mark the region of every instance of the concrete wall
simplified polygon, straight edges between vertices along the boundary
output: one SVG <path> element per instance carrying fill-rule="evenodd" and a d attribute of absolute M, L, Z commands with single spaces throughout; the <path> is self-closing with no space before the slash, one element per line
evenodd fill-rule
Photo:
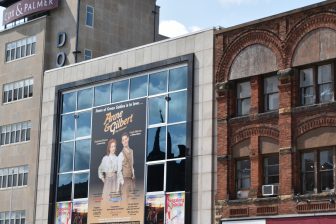
<path fill-rule="evenodd" d="M 0 211 L 9 211 L 26 210 L 27 223 L 33 223 L 35 212 L 34 206 L 36 197 L 37 174 L 39 149 L 40 113 L 40 103 L 42 96 L 41 92 L 42 88 L 42 80 L 44 68 L 43 64 L 45 45 L 45 37 L 46 17 L 27 23 L 26 25 L 3 31 L 0 34 L 0 65 L 0 91 L 2 97 L 4 84 L 26 79 L 30 78 L 34 78 L 33 97 L 0 105 L 0 126 L 10 124 L 26 121 L 32 121 L 31 140 L 28 142 L 13 144 L 0 147 L 0 168 L 15 167 L 25 165 L 29 165 L 28 186 L 10 190 L 0 190 Z M 37 54 L 9 62 L 5 62 L 5 53 L 6 43 L 22 39 L 31 36 L 36 36 L 37 40 L 36 49 Z"/>
<path fill-rule="evenodd" d="M 192 220 L 192 224 L 198 224 L 211 223 L 213 202 L 213 193 L 212 189 L 213 177 L 213 139 L 214 135 L 213 128 L 213 29 L 192 35 L 160 42 L 95 59 L 91 61 L 45 72 L 42 114 L 42 123 L 43 131 L 41 134 L 41 152 L 38 179 L 38 198 L 36 215 L 37 217 L 36 224 L 48 223 L 49 198 L 51 173 L 52 153 L 52 148 L 54 132 L 54 117 L 57 111 L 54 111 L 55 89 L 56 86 L 105 74 L 118 71 L 119 67 L 126 69 L 171 58 L 188 54 L 195 53 L 195 72 L 194 95 L 194 110 L 193 169 Z"/>

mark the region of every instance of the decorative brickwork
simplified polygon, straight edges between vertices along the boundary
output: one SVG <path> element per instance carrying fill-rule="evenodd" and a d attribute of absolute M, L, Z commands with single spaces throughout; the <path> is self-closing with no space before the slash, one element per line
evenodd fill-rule
<path fill-rule="evenodd" d="M 231 140 L 232 145 L 234 145 L 248 138 L 250 138 L 253 136 L 263 136 L 270 137 L 276 139 L 280 138 L 279 137 L 279 131 L 278 129 L 271 126 L 253 126 L 251 127 L 246 127 L 242 128 L 237 131 L 232 135 Z"/>
<path fill-rule="evenodd" d="M 336 127 L 336 116 L 319 116 L 321 117 L 311 119 L 307 121 L 306 121 L 301 124 L 297 126 L 297 134 L 296 136 L 298 137 L 303 134 L 314 129 L 322 127 Z"/>

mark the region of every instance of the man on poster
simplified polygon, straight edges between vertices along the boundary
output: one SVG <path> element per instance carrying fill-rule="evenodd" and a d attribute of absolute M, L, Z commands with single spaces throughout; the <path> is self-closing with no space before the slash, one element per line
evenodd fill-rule
<path fill-rule="evenodd" d="M 120 179 L 119 182 L 121 185 L 121 190 L 122 200 L 124 200 L 128 198 L 129 197 L 129 193 L 134 191 L 135 185 L 134 163 L 133 151 L 129 146 L 129 134 L 127 133 L 123 133 L 121 138 L 122 142 L 123 148 L 119 155 L 118 156 L 118 171 Z"/>

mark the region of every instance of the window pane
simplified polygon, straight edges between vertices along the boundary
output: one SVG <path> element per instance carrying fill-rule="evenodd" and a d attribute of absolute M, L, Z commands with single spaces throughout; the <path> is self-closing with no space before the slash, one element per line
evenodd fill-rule
<path fill-rule="evenodd" d="M 241 99 L 242 98 L 246 98 L 251 96 L 251 89 L 250 82 L 245 82 L 241 83 L 238 83 L 237 88 L 237 98 Z"/>
<path fill-rule="evenodd" d="M 125 80 L 123 81 L 117 82 L 112 84 L 112 102 L 117 102 L 124 101 L 128 99 L 128 88 L 129 80 Z"/>
<path fill-rule="evenodd" d="M 329 83 L 329 82 L 333 82 L 333 78 L 331 68 L 331 64 L 326 64 L 328 65 L 318 66 L 318 84 Z"/>
<path fill-rule="evenodd" d="M 186 124 L 178 124 L 180 125 L 176 125 L 168 126 L 167 141 L 167 157 L 168 159 L 184 157 L 186 156 L 186 149 L 187 151 L 186 142 Z"/>
<path fill-rule="evenodd" d="M 77 124 L 76 134 L 76 138 L 80 137 L 89 136 L 91 132 L 91 111 L 87 112 L 78 113 Z"/>
<path fill-rule="evenodd" d="M 303 184 L 304 192 L 309 192 L 307 191 L 311 192 L 314 191 L 315 186 L 314 181 L 315 183 L 314 177 L 314 173 L 305 173 L 303 176 Z"/>
<path fill-rule="evenodd" d="M 245 115 L 249 114 L 250 110 L 250 102 L 251 102 L 250 98 L 246 98 L 248 99 L 240 100 L 238 102 L 238 115 Z"/>
<path fill-rule="evenodd" d="M 314 104 L 315 102 L 315 92 L 314 87 L 304 87 L 306 88 L 301 88 L 301 92 L 302 102 L 303 105 L 307 105 Z"/>
<path fill-rule="evenodd" d="M 71 93 L 65 94 L 63 96 L 63 104 L 62 108 L 63 113 L 65 113 L 75 111 L 76 107 L 76 92 Z"/>
<path fill-rule="evenodd" d="M 167 176 L 166 185 L 167 183 L 166 190 L 167 192 L 182 191 L 186 190 L 185 189 L 185 160 L 180 160 L 176 161 L 173 161 L 167 162 Z"/>
<path fill-rule="evenodd" d="M 334 183 L 333 185 L 334 180 L 333 175 L 333 171 L 324 171 L 320 173 L 321 179 L 321 191 L 331 191 L 329 190 L 334 189 Z"/>
<path fill-rule="evenodd" d="M 329 83 L 327 84 L 321 84 L 319 87 L 319 93 L 320 99 L 320 103 L 330 102 L 333 101 L 334 97 L 334 85 L 333 83 Z"/>
<path fill-rule="evenodd" d="M 184 92 L 181 92 L 169 94 L 169 103 L 168 122 L 171 123 L 183 121 L 186 121 L 187 113 L 187 91 L 182 91 Z"/>
<path fill-rule="evenodd" d="M 75 157 L 75 169 L 76 171 L 80 170 L 84 170 L 89 169 L 90 153 L 90 146 L 91 140 L 82 140 L 76 142 Z"/>
<path fill-rule="evenodd" d="M 28 173 L 24 173 L 23 178 L 23 184 L 24 186 L 28 184 Z"/>
<path fill-rule="evenodd" d="M 265 94 L 277 92 L 279 91 L 278 88 L 278 77 L 276 76 L 270 76 L 272 77 L 268 77 L 264 79 L 264 92 Z"/>
<path fill-rule="evenodd" d="M 305 172 L 314 172 L 314 153 L 312 152 L 308 153 L 304 153 L 302 157 L 302 171 Z"/>
<path fill-rule="evenodd" d="M 147 81 L 148 77 L 147 75 L 145 76 L 137 77 L 130 80 L 130 98 L 132 99 L 142 97 L 147 95 Z"/>
<path fill-rule="evenodd" d="M 17 180 L 18 176 L 19 175 L 15 174 L 13 176 L 13 187 L 19 186 L 16 184 L 18 184 Z"/>
<path fill-rule="evenodd" d="M 70 143 L 65 143 L 61 144 L 60 155 L 59 167 L 59 171 L 60 173 L 64 172 L 68 172 L 73 170 L 73 153 L 74 143 L 72 142 L 68 142 Z"/>
<path fill-rule="evenodd" d="M 239 160 L 241 161 L 237 161 L 237 184 L 238 190 L 241 189 L 248 189 L 250 186 L 250 161 L 248 160 Z"/>
<path fill-rule="evenodd" d="M 147 101 L 149 101 L 149 123 L 150 125 L 154 124 L 163 123 L 165 122 L 166 106 L 166 100 L 164 96 L 160 97 L 151 98 Z"/>
<path fill-rule="evenodd" d="M 84 90 L 78 91 L 78 110 L 84 109 L 92 107 L 93 91 L 91 87 L 90 89 L 86 89 Z"/>
<path fill-rule="evenodd" d="M 166 127 L 160 127 L 156 128 L 148 129 L 147 142 L 147 161 L 150 161 L 161 160 L 165 159 L 166 145 Z"/>
<path fill-rule="evenodd" d="M 62 125 L 61 140 L 63 141 L 70 140 L 74 139 L 74 135 L 75 121 L 74 114 L 68 114 L 70 115 L 66 115 L 62 116 Z"/>
<path fill-rule="evenodd" d="M 67 201 L 71 200 L 72 184 L 72 174 L 62 174 L 64 175 L 59 175 L 58 185 L 57 190 L 57 201 Z"/>
<path fill-rule="evenodd" d="M 305 87 L 314 85 L 313 74 L 313 69 L 311 68 L 303 70 L 300 71 L 300 87 Z"/>
<path fill-rule="evenodd" d="M 164 179 L 164 164 L 159 164 L 157 165 L 149 165 L 147 168 L 147 192 L 163 191 Z"/>
<path fill-rule="evenodd" d="M 183 89 L 187 88 L 187 75 L 188 75 L 187 71 L 187 67 L 186 66 L 184 67 L 178 68 L 170 70 L 169 73 L 169 91 L 180 90 L 178 89 Z"/>
<path fill-rule="evenodd" d="M 267 95 L 266 108 L 266 110 L 275 110 L 279 108 L 279 95 L 278 93 L 274 93 L 274 94 Z"/>
<path fill-rule="evenodd" d="M 162 93 L 167 92 L 167 71 L 163 71 L 163 72 L 156 73 L 149 76 L 149 95 L 153 95 Z"/>
<path fill-rule="evenodd" d="M 333 168 L 333 151 L 331 150 L 327 150 L 325 151 L 321 151 L 320 154 L 320 170 L 323 171 L 328 170 L 332 170 Z"/>
<path fill-rule="evenodd" d="M 74 181 L 74 198 L 87 198 L 88 196 L 88 182 L 89 174 L 87 173 L 83 173 L 85 174 L 75 174 Z"/>
<path fill-rule="evenodd" d="M 13 178 L 12 180 L 12 174 L 10 174 L 9 176 L 8 174 L 7 187 L 12 187 L 12 182 Z M 11 172 L 11 171 L 10 170 L 10 172 Z"/>
<path fill-rule="evenodd" d="M 95 87 L 95 106 L 103 105 L 105 104 L 109 104 L 110 102 L 110 95 L 111 89 L 110 91 L 111 85 L 109 84 L 105 85 Z"/>

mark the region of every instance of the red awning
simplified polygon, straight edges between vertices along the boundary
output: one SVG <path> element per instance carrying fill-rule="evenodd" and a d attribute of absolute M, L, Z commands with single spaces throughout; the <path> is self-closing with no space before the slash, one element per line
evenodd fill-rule
<path fill-rule="evenodd" d="M 313 217 L 309 217 L 291 218 L 271 219 L 267 219 L 266 223 L 269 224 L 336 224 L 336 216 L 315 216 Z"/>

